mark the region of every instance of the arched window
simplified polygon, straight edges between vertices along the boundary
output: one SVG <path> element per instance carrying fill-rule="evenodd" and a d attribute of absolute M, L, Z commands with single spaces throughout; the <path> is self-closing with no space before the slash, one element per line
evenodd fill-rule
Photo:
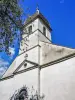
<path fill-rule="evenodd" d="M 43 27 L 43 33 L 46 37 L 46 29 L 47 28 Z"/>
<path fill-rule="evenodd" d="M 30 35 L 32 32 L 32 26 L 29 26 L 29 30 L 28 28 L 29 32 Z"/>

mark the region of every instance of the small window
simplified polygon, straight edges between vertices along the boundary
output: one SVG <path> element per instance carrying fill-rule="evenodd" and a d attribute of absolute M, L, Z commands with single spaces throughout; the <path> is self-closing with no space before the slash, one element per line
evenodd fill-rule
<path fill-rule="evenodd" d="M 29 26 L 29 34 L 33 33 L 32 32 L 32 26 Z"/>
<path fill-rule="evenodd" d="M 24 65 L 25 69 L 27 67 L 27 63 L 25 63 Z"/>
<path fill-rule="evenodd" d="M 46 29 L 47 28 L 43 27 L 43 33 L 46 37 Z"/>

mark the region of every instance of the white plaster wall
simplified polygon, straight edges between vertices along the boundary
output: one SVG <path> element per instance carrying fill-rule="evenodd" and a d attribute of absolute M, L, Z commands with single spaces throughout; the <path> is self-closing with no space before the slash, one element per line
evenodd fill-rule
<path fill-rule="evenodd" d="M 38 46 L 24 53 L 19 56 L 18 57 L 16 60 L 16 66 L 18 66 L 24 59 L 25 61 L 25 55 L 28 54 L 27 60 L 37 63 L 38 63 Z"/>
<path fill-rule="evenodd" d="M 13 78 L 2 81 L 0 81 L 0 100 L 10 100 L 10 98 L 15 92 L 17 90 L 21 88 L 26 85 L 29 89 L 31 92 L 32 89 L 32 85 L 35 90 L 34 93 L 37 89 L 37 82 L 38 84 L 37 80 L 38 78 L 37 74 L 38 72 L 37 71 L 39 70 L 35 69 L 30 71 L 14 76 Z M 30 92 L 29 93 L 30 95 Z"/>
<path fill-rule="evenodd" d="M 41 95 L 44 94 L 45 96 L 44 100 L 75 100 L 75 58 L 71 58 L 71 59 L 65 61 L 51 66 L 49 66 L 45 68 L 41 69 L 41 88 L 40 86 L 41 90 Z M 2 81 L 0 81 L 0 99 L 3 100 L 9 100 L 9 99 L 13 94 L 15 91 L 15 90 L 19 89 L 23 86 L 25 85 L 31 89 L 32 85 L 35 89 L 36 90 L 37 90 L 38 76 L 38 69 L 35 69 L 30 71 L 17 75 L 10 79 Z"/>
<path fill-rule="evenodd" d="M 40 41 L 41 48 L 40 52 L 41 64 L 45 64 L 51 62 L 62 58 L 72 54 L 75 53 L 75 49 L 73 49 L 69 48 L 56 45 L 53 44 L 47 41 L 45 42 L 46 41 L 42 42 Z M 47 40 L 47 39 L 46 38 L 46 40 Z"/>
<path fill-rule="evenodd" d="M 23 51 L 26 51 L 26 46 L 29 49 L 38 44 L 38 35 L 39 35 L 39 40 L 41 40 L 46 42 L 50 42 L 49 40 L 51 40 L 51 34 L 48 28 L 46 27 L 46 25 L 43 23 L 43 21 L 39 19 L 34 20 L 33 22 L 26 26 L 26 29 L 28 29 L 29 26 L 32 25 L 32 32 L 33 32 L 33 34 L 29 35 L 29 37 L 26 37 L 26 35 L 25 34 L 23 36 L 24 39 L 21 41 L 22 42 L 22 45 L 20 44 L 20 50 L 19 50 L 19 54 L 21 54 Z M 44 26 L 46 27 L 46 37 L 43 35 L 43 28 Z M 27 38 L 28 41 L 25 41 L 26 39 Z M 38 30 L 38 29 L 40 29 Z M 39 31 L 39 30 L 41 30 Z M 46 37 L 48 37 L 46 38 Z M 49 38 L 47 39 L 47 38 Z M 48 40 L 48 39 L 50 39 Z M 25 43 L 27 43 L 25 44 Z M 28 44 L 26 45 L 26 44 Z M 42 32 L 42 33 L 41 32 Z M 28 45 L 28 46 L 27 46 Z"/>
<path fill-rule="evenodd" d="M 41 70 L 41 94 L 44 94 L 45 96 L 45 100 L 75 100 L 75 58 L 72 58 L 68 60 L 54 65 L 52 66 L 50 66 Z"/>
<path fill-rule="evenodd" d="M 50 39 L 48 39 L 39 31 L 38 30 L 39 39 L 39 43 L 40 41 L 49 42 L 50 44 Z"/>
<path fill-rule="evenodd" d="M 17 57 L 14 61 L 10 66 L 6 72 L 3 77 L 5 77 L 11 75 L 16 69 L 25 59 L 25 55 L 28 54 L 27 60 L 37 63 L 38 63 L 38 46 L 30 50 L 25 53 L 24 53 L 19 56 L 17 56 Z M 26 69 L 30 67 L 32 67 L 32 64 L 31 66 L 27 64 L 26 68 L 23 69 Z M 24 66 L 23 65 L 23 67 L 24 67 Z"/>
<path fill-rule="evenodd" d="M 25 43 L 26 43 L 30 46 L 26 46 L 29 48 L 31 48 L 31 47 L 36 45 L 37 41 L 37 36 L 35 35 L 39 33 L 36 31 L 38 28 L 38 19 L 35 20 L 31 23 L 26 26 L 25 29 L 28 31 L 29 26 L 33 25 L 32 26 L 32 33 L 34 34 L 29 35 L 29 36 L 28 38 L 26 34 L 24 34 L 21 36 L 25 39 L 21 41 L 22 42 L 22 46 L 20 42 L 20 45 L 21 50 L 19 50 L 19 54 L 20 54 L 24 51 L 25 51 L 26 47 Z M 27 41 L 23 41 L 27 38 L 28 41 L 26 42 Z M 24 49 L 25 50 L 23 50 L 23 49 Z"/>
<path fill-rule="evenodd" d="M 33 33 L 34 34 L 28 35 L 30 36 L 25 38 L 24 37 L 24 39 L 22 42 L 22 46 L 20 46 L 21 50 L 20 48 L 19 53 L 20 54 L 25 51 L 26 51 L 26 47 L 27 49 L 28 50 L 37 45 L 38 43 L 38 30 Z M 27 41 L 23 41 L 26 40 L 26 39 L 27 38 L 27 40 Z M 27 44 L 27 45 L 26 46 L 26 44 Z M 23 49 L 24 49 L 24 50 L 23 51 Z"/>
<path fill-rule="evenodd" d="M 31 35 L 29 37 L 29 45 L 28 49 L 33 47 L 37 45 L 38 45 L 38 30 L 36 31 Z"/>
<path fill-rule="evenodd" d="M 49 30 L 45 24 L 44 24 L 42 20 L 38 19 L 38 28 L 43 34 L 43 27 L 46 27 L 46 36 L 49 37 L 47 38 L 51 40 L 51 34 Z"/>
<path fill-rule="evenodd" d="M 35 20 L 26 26 L 25 25 L 25 30 L 29 31 L 28 30 L 28 27 L 31 26 L 32 26 L 32 32 L 33 32 L 38 29 L 38 19 Z M 28 35 L 26 35 L 24 33 L 23 38 L 24 38 Z"/>

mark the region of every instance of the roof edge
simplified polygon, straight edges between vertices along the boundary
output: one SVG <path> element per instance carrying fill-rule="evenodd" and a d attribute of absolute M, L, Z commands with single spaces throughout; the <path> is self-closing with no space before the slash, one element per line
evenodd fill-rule
<path fill-rule="evenodd" d="M 71 54 L 66 56 L 58 59 L 45 64 L 41 65 L 40 64 L 41 69 L 52 65 L 60 63 L 67 60 L 75 57 L 75 53 L 73 53 Z M 16 74 L 16 72 L 14 75 L 14 73 L 12 74 L 11 75 L 0 79 L 0 81 L 6 80 L 14 77 Z M 39 68 L 37 67 L 33 68 L 34 66 L 33 67 L 26 69 L 25 70 L 25 71 L 22 71 L 23 74 L 25 72 L 27 71 L 26 70 L 29 71 L 29 69 L 32 70 L 36 68 Z M 17 73 L 18 74 L 22 74 L 21 73 Z"/>
<path fill-rule="evenodd" d="M 47 19 L 39 12 L 38 14 L 36 11 L 36 13 L 32 15 L 32 16 L 27 19 L 24 25 L 25 28 L 29 23 L 30 23 L 37 19 L 38 18 L 40 18 L 42 21 L 43 19 L 43 21 L 50 31 L 52 31 L 52 28 L 51 28 L 49 23 Z"/>

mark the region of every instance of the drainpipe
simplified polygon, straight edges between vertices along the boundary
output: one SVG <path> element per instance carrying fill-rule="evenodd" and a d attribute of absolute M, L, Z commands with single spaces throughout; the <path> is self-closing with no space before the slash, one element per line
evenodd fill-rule
<path fill-rule="evenodd" d="M 39 39 L 39 33 L 38 35 L 38 100 L 40 100 L 40 52 Z"/>

